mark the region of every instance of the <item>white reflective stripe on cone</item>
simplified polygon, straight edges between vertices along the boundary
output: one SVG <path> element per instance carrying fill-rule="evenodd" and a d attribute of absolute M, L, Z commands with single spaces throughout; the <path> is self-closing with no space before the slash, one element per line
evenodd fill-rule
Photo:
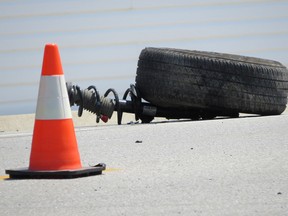
<path fill-rule="evenodd" d="M 39 90 L 38 94 L 38 98 L 35 118 L 38 119 L 48 120 L 51 119 L 63 119 L 72 118 L 71 110 L 69 102 L 69 99 L 66 86 L 64 75 L 55 75 L 51 76 L 41 76 Z"/>

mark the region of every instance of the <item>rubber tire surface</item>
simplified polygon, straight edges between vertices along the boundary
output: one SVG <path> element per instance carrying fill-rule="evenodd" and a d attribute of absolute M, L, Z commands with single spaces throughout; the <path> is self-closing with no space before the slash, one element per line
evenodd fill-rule
<path fill-rule="evenodd" d="M 210 52 L 196 51 L 166 48 L 151 48 L 144 48 L 139 57 L 136 79 L 136 85 L 142 97 L 149 102 L 155 105 L 163 107 L 174 107 L 188 109 L 193 108 L 208 110 L 217 110 L 221 111 L 249 113 L 267 115 L 280 114 L 285 110 L 287 101 L 288 79 L 288 73 L 287 68 L 280 63 L 275 61 L 250 57 L 235 55 Z"/>

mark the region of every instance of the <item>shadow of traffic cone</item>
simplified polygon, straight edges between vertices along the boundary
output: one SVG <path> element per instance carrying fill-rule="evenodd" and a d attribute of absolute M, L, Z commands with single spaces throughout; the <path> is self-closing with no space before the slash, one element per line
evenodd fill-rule
<path fill-rule="evenodd" d="M 61 61 L 57 45 L 55 44 L 47 44 L 45 47 L 42 70 L 39 88 L 32 144 L 29 168 L 12 170 L 6 170 L 6 173 L 10 175 L 10 178 L 73 178 L 101 174 L 105 167 L 104 163 L 94 167 L 82 168 L 80 157 L 78 150 L 78 146 L 75 134 L 71 111 L 65 80 L 62 68 Z"/>

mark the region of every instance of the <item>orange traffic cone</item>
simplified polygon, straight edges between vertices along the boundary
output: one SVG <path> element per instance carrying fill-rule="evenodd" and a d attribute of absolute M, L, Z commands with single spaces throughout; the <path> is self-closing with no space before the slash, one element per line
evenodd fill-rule
<path fill-rule="evenodd" d="M 84 168 L 82 167 L 76 138 L 74 128 L 66 85 L 61 63 L 59 52 L 56 44 L 47 44 L 45 47 L 42 70 L 39 89 L 37 105 L 34 128 L 30 158 L 30 164 L 28 169 L 6 170 L 6 173 L 10 175 L 10 178 L 72 178 L 93 175 L 101 174 L 105 167 L 104 163 L 94 167 Z"/>

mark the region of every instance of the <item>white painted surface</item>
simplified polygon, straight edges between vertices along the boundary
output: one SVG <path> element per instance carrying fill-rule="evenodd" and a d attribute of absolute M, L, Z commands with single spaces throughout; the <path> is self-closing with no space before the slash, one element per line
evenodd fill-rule
<path fill-rule="evenodd" d="M 262 0 L 235 0 L 231 1 L 219 0 L 173 0 L 154 0 L 140 1 L 132 0 L 78 1 L 74 0 L 68 1 L 60 0 L 43 1 L 29 0 L 23 1 L 17 0 L 7 1 L 0 1 L 0 75 L 0 115 L 8 114 L 29 113 L 35 112 L 43 53 L 45 44 L 53 42 L 58 44 L 66 80 L 74 82 L 84 88 L 93 84 L 103 93 L 106 89 L 113 87 L 121 94 L 128 88 L 130 83 L 134 83 L 138 57 L 142 49 L 149 46 L 181 48 L 231 53 L 271 59 L 279 61 L 288 67 L 288 1 Z"/>
<path fill-rule="evenodd" d="M 64 77 L 63 75 L 56 75 L 52 76 L 41 76 L 37 103 L 36 114 L 35 118 L 39 120 L 52 120 L 71 119 L 72 117 L 70 105 Z"/>

